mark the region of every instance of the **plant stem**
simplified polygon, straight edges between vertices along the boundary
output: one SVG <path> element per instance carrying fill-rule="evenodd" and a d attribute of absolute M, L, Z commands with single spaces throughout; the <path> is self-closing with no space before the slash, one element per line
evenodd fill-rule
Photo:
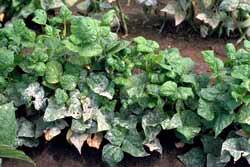
<path fill-rule="evenodd" d="M 117 6 L 119 10 L 119 13 L 121 21 L 122 26 L 124 30 L 124 36 L 125 38 L 128 34 L 128 30 L 127 25 L 125 18 L 125 15 L 124 14 L 119 0 L 116 0 Z"/>
<path fill-rule="evenodd" d="M 63 37 L 66 37 L 67 33 L 67 24 L 65 20 L 64 22 L 64 28 L 63 33 Z"/>

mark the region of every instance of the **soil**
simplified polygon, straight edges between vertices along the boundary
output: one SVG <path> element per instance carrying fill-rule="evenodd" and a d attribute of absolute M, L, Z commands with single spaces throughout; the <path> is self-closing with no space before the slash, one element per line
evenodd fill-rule
<path fill-rule="evenodd" d="M 223 39 L 219 39 L 215 37 L 203 39 L 200 35 L 194 32 L 185 23 L 181 26 L 175 29 L 173 21 L 167 20 L 166 25 L 162 33 L 158 33 L 164 20 L 163 16 L 152 15 L 147 18 L 149 21 L 145 22 L 145 16 L 142 11 L 141 7 L 135 4 L 131 4 L 130 7 L 126 6 L 126 1 L 122 1 L 122 5 L 125 13 L 128 17 L 128 22 L 129 34 L 125 39 L 131 39 L 137 36 L 144 36 L 145 38 L 157 41 L 160 45 L 162 49 L 174 47 L 179 48 L 183 56 L 192 58 L 196 63 L 196 72 L 200 74 L 209 72 L 209 68 L 204 62 L 201 56 L 201 51 L 211 49 L 213 49 L 217 55 L 223 59 L 225 58 L 224 47 L 225 43 L 230 42 L 235 42 L 235 40 Z M 76 149 L 65 142 L 65 136 L 58 136 L 49 143 L 45 143 L 37 149 L 24 149 L 27 154 L 31 156 L 36 163 L 38 167 L 102 167 L 101 154 L 99 150 L 91 149 L 85 146 L 82 155 L 79 155 Z M 180 152 L 175 149 L 173 140 L 168 137 L 170 135 L 161 135 L 160 138 L 164 148 L 164 152 L 162 156 L 155 154 L 149 157 L 143 158 L 134 158 L 127 155 L 119 167 L 184 167 L 176 157 L 176 153 Z M 4 162 L 3 167 L 31 167 L 30 165 L 20 161 L 8 160 Z M 242 164 L 235 164 L 230 166 L 248 167 L 244 163 Z"/>

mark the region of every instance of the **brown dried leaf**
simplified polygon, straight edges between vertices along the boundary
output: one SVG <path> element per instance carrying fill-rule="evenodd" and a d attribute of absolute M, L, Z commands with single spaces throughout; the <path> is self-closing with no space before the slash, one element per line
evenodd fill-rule
<path fill-rule="evenodd" d="M 109 4 L 110 3 L 116 2 L 116 0 L 107 0 Z"/>
<path fill-rule="evenodd" d="M 93 135 L 89 135 L 88 139 L 87 140 L 87 144 L 90 146 L 88 147 L 92 147 L 98 149 L 99 149 L 103 139 L 103 134 L 101 133 L 97 133 Z"/>
<path fill-rule="evenodd" d="M 5 15 L 4 13 L 0 13 L 0 21 L 3 22 Z"/>
<path fill-rule="evenodd" d="M 52 128 L 51 128 L 44 130 L 44 134 L 46 141 L 51 141 L 53 138 L 61 133 L 61 130 L 59 128 L 55 127 L 54 127 Z"/>

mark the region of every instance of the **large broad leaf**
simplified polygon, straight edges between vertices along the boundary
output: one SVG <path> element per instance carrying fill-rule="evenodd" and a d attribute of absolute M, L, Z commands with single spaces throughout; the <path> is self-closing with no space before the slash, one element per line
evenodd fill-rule
<path fill-rule="evenodd" d="M 238 122 L 243 124 L 247 124 L 250 125 L 250 106 L 243 106 L 237 115 L 236 120 Z"/>
<path fill-rule="evenodd" d="M 63 89 L 71 91 L 75 89 L 77 85 L 77 81 L 78 81 L 77 77 L 73 75 L 66 74 L 64 75 L 60 78 L 60 83 Z"/>
<path fill-rule="evenodd" d="M 250 145 L 247 139 L 245 138 L 230 138 L 223 142 L 221 153 L 221 154 L 224 159 L 222 161 L 229 159 L 230 161 L 230 155 L 232 156 L 235 162 L 239 160 L 242 157 L 246 157 L 250 155 Z M 228 157 L 229 155 L 229 158 L 225 158 Z"/>
<path fill-rule="evenodd" d="M 158 48 L 159 50 L 159 44 L 156 42 L 151 40 L 147 40 L 143 37 L 140 36 L 133 39 L 135 40 L 133 40 L 137 45 L 137 51 L 140 52 L 150 53 L 156 51 Z"/>
<path fill-rule="evenodd" d="M 35 12 L 35 17 L 31 20 L 38 24 L 42 25 L 46 25 L 47 20 L 47 16 L 46 11 L 39 9 L 38 8 Z"/>
<path fill-rule="evenodd" d="M 216 137 L 227 127 L 234 121 L 235 115 L 233 114 L 218 113 L 218 114 L 215 120 L 214 125 L 215 135 Z"/>
<path fill-rule="evenodd" d="M 137 131 L 136 129 L 131 129 L 129 133 L 127 135 L 125 139 L 122 144 L 122 151 L 123 151 L 130 154 L 131 155 L 135 157 L 144 157 L 149 155 L 145 150 L 142 144 L 143 142 L 143 140 L 141 136 Z"/>
<path fill-rule="evenodd" d="M 177 85 L 176 83 L 171 81 L 169 81 L 165 82 L 160 88 L 160 91 L 161 95 L 166 96 L 175 96 L 173 95 L 177 94 Z"/>
<path fill-rule="evenodd" d="M 172 119 L 168 118 L 162 122 L 161 121 L 161 125 L 163 129 L 169 129 L 167 130 L 174 129 L 180 127 L 182 127 L 183 126 L 181 118 L 179 111 L 178 113 L 174 114 L 172 118 L 170 118 Z"/>
<path fill-rule="evenodd" d="M 67 107 L 66 109 L 65 105 L 58 105 L 55 101 L 54 99 L 49 99 L 48 101 L 48 105 L 45 111 L 44 118 L 43 117 L 44 121 L 45 121 L 49 122 L 64 118 L 66 117 L 65 115 L 67 114 L 65 114 L 67 111 Z"/>
<path fill-rule="evenodd" d="M 210 154 L 215 156 L 219 156 L 220 154 L 223 141 L 222 139 L 217 137 L 218 138 L 214 138 L 213 136 L 204 135 L 206 136 L 202 136 L 201 140 L 203 145 L 203 149 L 205 153 Z"/>
<path fill-rule="evenodd" d="M 121 145 L 123 142 L 127 134 L 127 132 L 128 130 L 122 127 L 117 126 L 112 128 L 110 129 L 112 130 L 110 130 L 106 133 L 105 138 L 112 144 L 117 146 L 121 146 Z"/>
<path fill-rule="evenodd" d="M 74 42 L 76 44 L 85 43 L 92 43 L 96 41 L 98 37 L 99 27 L 99 22 L 96 20 L 92 19 L 88 17 L 76 16 L 78 17 L 74 17 L 71 22 L 71 31 L 72 35 L 71 38 Z M 85 29 L 84 30 L 84 31 L 81 30 Z"/>
<path fill-rule="evenodd" d="M 214 103 L 211 103 L 206 101 L 202 99 L 200 99 L 199 102 L 199 104 L 197 112 L 200 116 L 209 121 L 213 120 L 215 117 L 215 116 L 214 112 L 216 111 L 214 107 L 213 108 Z"/>
<path fill-rule="evenodd" d="M 33 83 L 32 83 L 23 91 L 25 92 L 22 92 L 23 97 L 28 104 L 31 100 L 34 105 L 34 108 L 37 110 L 39 110 L 45 107 L 46 103 L 45 92 L 42 86 L 37 82 Z"/>
<path fill-rule="evenodd" d="M 106 76 L 102 74 L 97 74 L 91 73 L 89 77 L 87 79 L 87 83 L 91 90 L 96 93 L 100 95 L 109 98 L 107 99 L 112 99 L 114 95 L 115 91 L 114 89 L 114 85 L 111 83 L 110 82 Z"/>
<path fill-rule="evenodd" d="M 102 152 L 102 160 L 111 166 L 114 166 L 122 160 L 124 156 L 124 154 L 121 148 L 120 147 L 109 144 L 108 144 L 104 146 Z"/>
<path fill-rule="evenodd" d="M 13 104 L 14 103 L 8 103 L 6 104 L 0 105 L 0 144 L 5 145 L 14 145 L 15 143 L 16 136 L 17 126 L 15 115 L 15 110 L 16 110 Z"/>
<path fill-rule="evenodd" d="M 220 9 L 223 10 L 228 11 L 232 11 L 236 10 L 239 4 L 240 0 L 223 0 L 220 5 Z"/>
<path fill-rule="evenodd" d="M 0 70 L 5 70 L 10 67 L 14 65 L 14 53 L 12 51 L 8 50 L 5 48 L 0 48 Z"/>
<path fill-rule="evenodd" d="M 0 145 L 0 157 L 3 158 L 10 158 L 20 160 L 22 160 L 30 163 L 34 166 L 36 166 L 34 162 L 33 162 L 31 158 L 30 158 L 21 151 L 15 149 L 15 148 L 5 145 Z"/>
<path fill-rule="evenodd" d="M 45 78 L 48 83 L 51 84 L 55 84 L 59 82 L 61 75 L 62 77 L 63 69 L 61 63 L 60 63 L 56 61 L 51 61 L 47 63 L 46 66 Z"/>
<path fill-rule="evenodd" d="M 194 148 L 192 149 L 183 155 L 177 157 L 185 164 L 186 167 L 204 167 L 205 163 L 205 156 L 202 150 L 198 148 Z"/>
<path fill-rule="evenodd" d="M 209 66 L 211 69 L 213 73 L 216 77 L 220 75 L 220 73 L 223 69 L 224 68 L 224 64 L 223 61 L 218 58 L 215 57 L 215 53 L 212 51 L 203 51 L 202 54 L 205 61 Z"/>

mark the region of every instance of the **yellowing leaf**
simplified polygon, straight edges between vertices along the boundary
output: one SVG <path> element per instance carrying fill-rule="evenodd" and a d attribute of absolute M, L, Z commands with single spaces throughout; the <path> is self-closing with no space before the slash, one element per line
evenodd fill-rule
<path fill-rule="evenodd" d="M 2 22 L 4 20 L 5 14 L 4 13 L 0 13 L 0 21 Z"/>
<path fill-rule="evenodd" d="M 101 133 L 97 133 L 92 136 L 92 134 L 91 136 L 90 134 L 87 140 L 87 144 L 90 146 L 88 147 L 92 147 L 98 149 L 99 149 L 103 139 L 103 134 Z"/>
<path fill-rule="evenodd" d="M 44 132 L 44 134 L 46 141 L 51 141 L 53 138 L 61 133 L 61 130 L 59 128 L 55 127 L 52 128 L 48 129 L 47 128 Z"/>

